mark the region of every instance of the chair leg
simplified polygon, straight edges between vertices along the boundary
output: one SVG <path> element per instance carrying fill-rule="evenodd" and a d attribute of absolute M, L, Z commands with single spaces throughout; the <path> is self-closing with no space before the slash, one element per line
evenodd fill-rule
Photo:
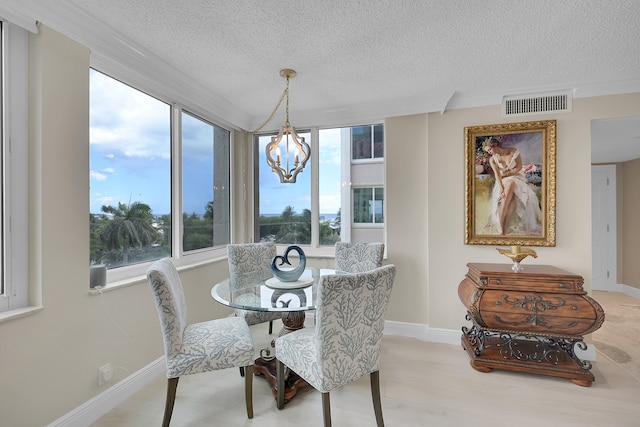
<path fill-rule="evenodd" d="M 167 388 L 165 408 L 164 416 L 162 424 L 163 427 L 168 427 L 170 423 L 171 418 L 174 405 L 179 377 L 168 379 Z"/>
<path fill-rule="evenodd" d="M 273 320 L 269 321 L 269 327 L 268 331 L 269 335 L 271 335 L 273 330 L 273 321 L 271 321 Z"/>
<path fill-rule="evenodd" d="M 329 392 L 323 392 L 322 395 L 322 405 L 323 411 L 324 427 L 331 427 L 332 424 L 331 421 L 330 396 Z"/>
<path fill-rule="evenodd" d="M 253 374 L 253 365 L 249 365 L 244 368 L 245 372 L 245 395 L 247 415 L 249 419 L 253 419 L 253 403 L 252 399 L 253 379 L 254 375 Z"/>
<path fill-rule="evenodd" d="M 379 371 L 375 371 L 370 374 L 371 390 L 375 415 L 377 424 L 377 427 L 384 427 L 384 424 L 382 411 L 380 391 Z"/>
<path fill-rule="evenodd" d="M 277 395 L 276 399 L 277 403 L 277 408 L 280 410 L 284 408 L 284 393 L 285 385 L 284 364 L 280 360 L 276 359 L 276 387 Z"/>

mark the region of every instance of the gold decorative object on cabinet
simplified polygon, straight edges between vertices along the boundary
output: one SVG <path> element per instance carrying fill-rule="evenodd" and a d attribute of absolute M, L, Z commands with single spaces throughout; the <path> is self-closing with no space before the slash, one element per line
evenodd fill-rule
<path fill-rule="evenodd" d="M 513 245 L 510 250 L 506 249 L 496 248 L 498 252 L 510 258 L 513 262 L 512 271 L 516 272 L 520 272 L 523 268 L 520 263 L 528 256 L 532 256 L 533 258 L 537 258 L 536 252 L 532 249 L 528 248 L 524 248 L 518 245 Z"/>

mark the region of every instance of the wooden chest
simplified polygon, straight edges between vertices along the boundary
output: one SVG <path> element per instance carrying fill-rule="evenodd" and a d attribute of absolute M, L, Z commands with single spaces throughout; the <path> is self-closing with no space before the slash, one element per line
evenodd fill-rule
<path fill-rule="evenodd" d="M 472 328 L 463 328 L 463 345 L 472 359 L 471 364 L 475 369 L 486 371 L 494 368 L 509 369 L 565 377 L 580 385 L 589 386 L 593 380 L 593 376 L 589 371 L 591 363 L 578 360 L 574 350 L 575 345 L 584 350 L 583 335 L 597 330 L 604 321 L 603 308 L 584 291 L 582 277 L 552 266 L 540 265 L 528 265 L 521 272 L 513 272 L 509 264 L 491 264 L 469 263 L 466 276 L 459 285 L 458 291 L 460 299 L 468 311 L 468 319 L 474 323 Z M 522 353 L 528 347 L 531 354 Z M 546 362 L 553 366 L 545 366 Z"/>

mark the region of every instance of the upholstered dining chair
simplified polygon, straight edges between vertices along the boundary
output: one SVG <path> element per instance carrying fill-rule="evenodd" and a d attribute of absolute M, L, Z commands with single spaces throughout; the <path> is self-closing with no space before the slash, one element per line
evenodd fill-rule
<path fill-rule="evenodd" d="M 384 252 L 384 243 L 357 243 L 337 242 L 335 245 L 335 263 L 336 269 L 344 272 L 355 273 L 372 270 L 381 266 Z"/>
<path fill-rule="evenodd" d="M 276 245 L 271 242 L 262 242 L 260 243 L 232 244 L 227 245 L 227 250 L 230 279 L 229 283 L 230 291 L 242 289 L 244 287 L 273 277 L 270 266 L 273 259 L 277 254 Z M 273 320 L 281 319 L 281 313 L 275 312 L 265 312 L 237 309 L 234 315 L 244 318 L 249 326 L 261 323 L 269 322 L 269 334 L 271 334 L 273 329 Z M 247 295 L 248 298 L 253 295 Z"/>
<path fill-rule="evenodd" d="M 178 381 L 181 376 L 228 368 L 240 367 L 245 369 L 245 404 L 248 418 L 253 418 L 252 388 L 253 380 L 254 347 L 249 327 L 243 318 L 229 317 L 191 324 L 187 324 L 187 312 L 181 280 L 175 267 L 168 257 L 151 263 L 147 271 L 147 277 L 154 297 L 163 335 L 167 370 L 166 375 L 168 379 L 163 427 L 169 426 L 176 396 Z"/>
<path fill-rule="evenodd" d="M 396 266 L 391 264 L 363 273 L 322 275 L 318 284 L 315 327 L 301 329 L 277 338 L 275 343 L 277 382 L 277 407 L 282 410 L 284 403 L 285 366 L 296 373 L 312 386 L 322 393 L 323 418 L 325 427 L 331 426 L 330 391 L 369 374 L 375 416 L 378 427 L 384 426 L 381 403 L 379 380 L 379 360 L 385 316 L 396 273 Z"/>

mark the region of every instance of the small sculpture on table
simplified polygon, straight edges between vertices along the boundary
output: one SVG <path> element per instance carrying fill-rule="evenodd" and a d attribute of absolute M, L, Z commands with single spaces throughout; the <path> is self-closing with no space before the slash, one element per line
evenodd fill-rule
<path fill-rule="evenodd" d="M 515 272 L 520 272 L 523 268 L 520 263 L 528 256 L 532 256 L 533 258 L 537 258 L 536 252 L 532 249 L 528 248 L 524 248 L 518 245 L 513 245 L 510 250 L 506 249 L 496 248 L 500 253 L 506 256 L 512 260 L 513 264 L 511 269 Z"/>
<path fill-rule="evenodd" d="M 306 257 L 302 249 L 298 246 L 292 245 L 287 248 L 282 256 L 275 256 L 272 261 L 271 266 L 271 271 L 278 280 L 282 282 L 294 282 L 298 280 L 305 270 L 306 266 Z M 283 270 L 279 269 L 278 266 L 291 265 L 289 261 L 288 256 L 290 251 L 296 251 L 299 256 L 299 260 L 298 264 L 295 268 Z"/>

